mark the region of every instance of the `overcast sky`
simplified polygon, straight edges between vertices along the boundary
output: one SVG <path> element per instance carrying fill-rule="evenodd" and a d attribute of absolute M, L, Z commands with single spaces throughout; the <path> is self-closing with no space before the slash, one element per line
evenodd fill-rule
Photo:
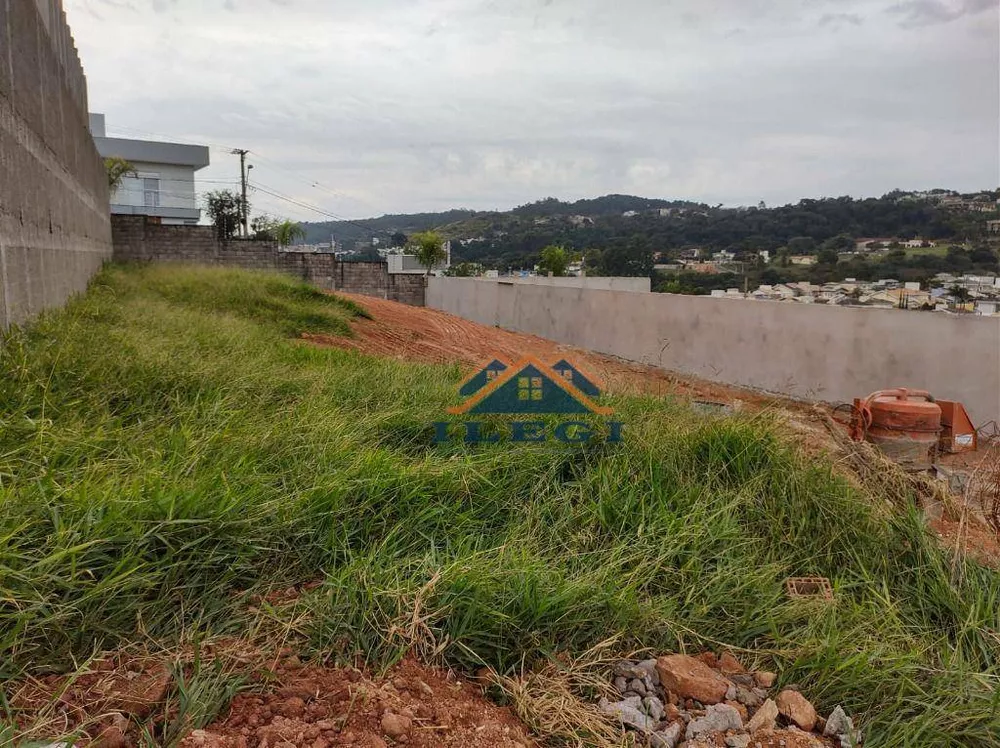
<path fill-rule="evenodd" d="M 573 199 L 615 192 L 731 205 L 792 202 L 804 197 L 880 195 L 892 189 L 945 187 L 967 191 L 996 187 L 1000 181 L 1000 23 L 997 0 L 63 0 L 89 81 L 91 110 L 106 112 L 110 135 L 132 137 L 144 132 L 215 146 L 200 190 L 238 179 L 238 159 L 224 148 L 249 148 L 254 180 L 274 191 L 348 218 L 460 207 L 501 209 L 548 196 Z M 323 216 L 258 192 L 255 207 L 296 219 L 323 220 Z"/>

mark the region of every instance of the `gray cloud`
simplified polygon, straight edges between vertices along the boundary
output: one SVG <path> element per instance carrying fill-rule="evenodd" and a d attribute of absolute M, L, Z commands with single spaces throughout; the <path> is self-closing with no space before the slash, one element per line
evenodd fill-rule
<path fill-rule="evenodd" d="M 64 0 L 89 78 L 91 106 L 108 114 L 108 125 L 172 135 L 175 139 L 251 149 L 255 180 L 282 194 L 349 216 L 451 207 L 502 208 L 550 195 L 573 199 L 616 191 L 735 204 L 784 202 L 806 196 L 879 194 L 895 187 L 995 188 L 998 179 L 997 13 L 976 0 L 939 6 L 962 11 L 945 25 L 920 22 L 937 11 L 872 0 L 692 0 L 552 1 L 508 0 L 235 0 L 236 13 L 225 9 L 225 0 L 157 0 L 169 13 L 157 16 L 151 2 L 131 12 L 113 1 Z M 218 147 L 205 179 L 235 180 L 238 161 Z M 261 208 L 302 219 L 320 217 L 261 194 Z M 83 11 L 100 7 L 102 23 Z"/>
<path fill-rule="evenodd" d="M 900 18 L 900 25 L 905 28 L 948 23 L 966 15 L 975 14 L 991 10 L 996 10 L 997 6 L 996 0 L 961 0 L 949 2 L 942 0 L 906 0 L 888 8 L 885 12 Z"/>
<path fill-rule="evenodd" d="M 819 26 L 824 27 L 860 26 L 864 22 L 860 15 L 852 13 L 827 13 L 822 16 L 819 21 Z"/>

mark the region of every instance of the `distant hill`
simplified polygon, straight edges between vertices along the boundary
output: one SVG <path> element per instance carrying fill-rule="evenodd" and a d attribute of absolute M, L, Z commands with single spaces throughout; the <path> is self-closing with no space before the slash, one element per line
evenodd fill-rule
<path fill-rule="evenodd" d="M 506 211 L 449 210 L 444 212 L 383 216 L 371 219 L 304 224 L 307 242 L 328 241 L 331 236 L 346 248 L 370 247 L 373 237 L 382 245 L 391 245 L 394 237 L 434 228 L 453 241 L 453 258 L 499 267 L 532 267 L 544 246 L 557 243 L 580 253 L 592 250 L 654 253 L 665 260 L 678 255 L 683 248 L 697 247 L 713 251 L 727 249 L 738 253 L 785 248 L 800 254 L 817 253 L 822 247 L 844 249 L 861 237 L 924 238 L 934 240 L 986 238 L 986 220 L 997 217 L 998 190 L 965 195 L 941 189 L 926 192 L 907 192 L 896 190 L 878 198 L 855 199 L 850 197 L 803 199 L 799 203 L 770 208 L 764 205 L 737 208 L 616 194 L 570 202 L 547 198 Z"/>
<path fill-rule="evenodd" d="M 359 241 L 369 241 L 373 238 L 388 240 L 397 232 L 407 234 L 432 229 L 445 230 L 446 235 L 457 232 L 456 237 L 469 228 L 482 227 L 484 231 L 488 226 L 503 224 L 506 218 L 539 218 L 577 215 L 593 218 L 635 211 L 674 207 L 709 207 L 683 201 L 671 201 L 616 194 L 567 203 L 551 197 L 521 206 L 507 212 L 458 209 L 435 213 L 399 214 L 385 215 L 375 218 L 352 221 L 308 222 L 302 224 L 307 233 L 303 243 L 327 242 L 332 237 L 342 244 L 349 244 Z"/>

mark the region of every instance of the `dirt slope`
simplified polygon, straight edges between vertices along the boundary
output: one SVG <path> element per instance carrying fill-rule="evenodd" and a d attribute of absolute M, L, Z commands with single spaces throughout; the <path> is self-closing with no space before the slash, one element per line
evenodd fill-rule
<path fill-rule="evenodd" d="M 810 406 L 746 389 L 713 383 L 693 377 L 682 376 L 653 366 L 630 362 L 523 333 L 512 332 L 476 323 L 441 311 L 364 296 L 337 292 L 339 296 L 349 298 L 370 313 L 374 319 L 358 318 L 351 323 L 356 336 L 352 339 L 334 336 L 309 334 L 304 337 L 315 343 L 411 361 L 467 364 L 470 370 L 498 355 L 513 360 L 528 354 L 549 363 L 568 355 L 584 369 L 600 378 L 609 391 L 623 393 L 678 394 L 706 400 L 729 403 L 752 403 L 759 406 L 773 404 L 788 408 L 806 408 Z"/>

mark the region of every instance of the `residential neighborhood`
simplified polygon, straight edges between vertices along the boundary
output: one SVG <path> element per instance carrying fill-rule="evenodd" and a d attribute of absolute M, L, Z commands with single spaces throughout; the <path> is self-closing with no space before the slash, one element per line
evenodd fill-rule
<path fill-rule="evenodd" d="M 914 310 L 983 315 L 996 315 L 1000 309 L 1000 277 L 993 275 L 956 275 L 941 273 L 935 276 L 929 288 L 921 288 L 921 283 L 884 279 L 873 281 L 860 281 L 851 277 L 838 282 L 815 284 L 805 281 L 760 285 L 754 291 L 744 292 L 739 289 L 713 290 L 710 295 L 716 298 L 742 298 L 766 301 L 785 301 L 808 304 L 819 304 L 873 308 Z"/>

